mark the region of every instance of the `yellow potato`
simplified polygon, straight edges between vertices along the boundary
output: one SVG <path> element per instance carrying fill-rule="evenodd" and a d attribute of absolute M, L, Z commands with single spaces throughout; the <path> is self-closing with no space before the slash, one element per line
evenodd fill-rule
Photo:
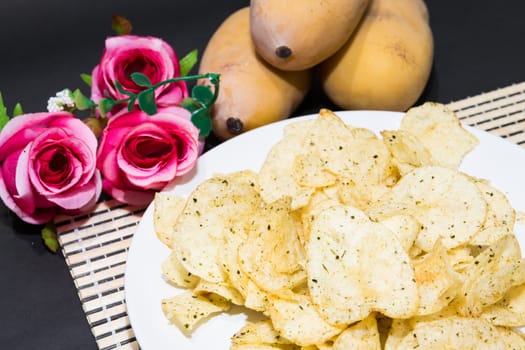
<path fill-rule="evenodd" d="M 285 70 L 302 70 L 313 67 L 333 54 L 347 41 L 357 26 L 368 4 L 369 0 L 327 0 L 323 1 L 307 0 L 282 1 L 278 0 L 252 0 L 250 4 L 251 34 L 258 53 L 268 62 L 278 68 Z"/>
<path fill-rule="evenodd" d="M 428 21 L 428 14 L 423 0 L 371 0 L 363 19 L 350 40 L 336 53 L 320 64 L 320 78 L 322 86 L 327 95 L 335 104 L 344 109 L 384 110 L 405 111 L 415 103 L 422 93 L 430 74 L 433 61 L 433 36 Z"/>
<path fill-rule="evenodd" d="M 212 116 L 213 132 L 220 139 L 227 139 L 254 128 L 289 117 L 303 99 L 309 90 L 311 79 L 311 70 L 293 71 L 281 71 L 270 65 L 256 54 L 255 48 L 250 33 L 250 18 L 249 7 L 245 7 L 229 15 L 217 29 L 210 39 L 204 51 L 200 62 L 199 73 L 220 73 L 220 88 L 218 97 L 214 104 L 211 112 Z"/>

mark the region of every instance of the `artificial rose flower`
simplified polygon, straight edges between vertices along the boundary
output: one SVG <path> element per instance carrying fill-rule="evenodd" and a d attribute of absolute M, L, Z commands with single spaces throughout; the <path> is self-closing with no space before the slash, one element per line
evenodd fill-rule
<path fill-rule="evenodd" d="M 131 74 L 137 72 L 141 73 L 148 77 L 153 85 L 168 79 L 180 76 L 180 68 L 178 59 L 172 47 L 159 38 L 145 36 L 123 35 L 106 39 L 105 48 L 100 62 L 94 69 L 92 73 L 92 82 L 91 99 L 97 103 L 102 97 L 109 97 L 115 100 L 124 99 L 128 96 L 119 92 L 115 85 L 115 81 L 119 82 L 126 91 L 138 93 L 145 88 L 135 84 L 131 79 Z M 179 104 L 188 94 L 186 82 L 182 81 L 160 86 L 155 91 L 156 102 L 158 106 L 169 106 Z M 111 116 L 127 105 L 121 104 L 113 108 Z"/>
<path fill-rule="evenodd" d="M 173 106 L 159 109 L 157 114 L 149 115 L 139 109 L 131 112 L 123 111 L 110 119 L 102 134 L 98 155 L 97 167 L 103 173 L 103 189 L 114 198 L 122 202 L 137 205 L 143 205 L 149 203 L 153 198 L 155 193 L 177 177 L 190 171 L 194 166 L 202 150 L 203 142 L 199 140 L 199 131 L 190 120 L 190 112 L 184 108 Z"/>
<path fill-rule="evenodd" d="M 23 220 L 32 224 L 48 223 L 57 213 L 77 214 L 90 209 L 96 202 L 102 190 L 102 184 L 100 173 L 96 168 L 97 139 L 92 132 L 84 123 L 69 112 L 56 112 L 52 113 L 40 113 L 20 115 L 10 120 L 0 132 L 0 197 L 8 208 Z"/>

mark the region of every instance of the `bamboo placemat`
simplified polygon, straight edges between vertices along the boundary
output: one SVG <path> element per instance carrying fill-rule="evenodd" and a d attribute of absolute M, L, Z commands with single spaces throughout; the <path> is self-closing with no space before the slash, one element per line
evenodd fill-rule
<path fill-rule="evenodd" d="M 99 349 L 103 350 L 116 349 L 139 349 L 127 315 L 124 293 L 124 276 L 127 253 L 136 227 L 146 208 L 124 205 L 112 199 L 98 204 L 94 211 L 87 215 L 75 217 L 58 217 L 56 221 L 62 251 L 74 282 L 83 308 Z M 525 82 L 524 82 L 447 104 L 464 123 L 500 136 L 525 147 Z"/>

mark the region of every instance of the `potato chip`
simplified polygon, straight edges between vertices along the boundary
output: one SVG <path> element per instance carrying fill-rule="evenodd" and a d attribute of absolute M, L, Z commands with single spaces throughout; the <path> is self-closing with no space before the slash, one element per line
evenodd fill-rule
<path fill-rule="evenodd" d="M 476 184 L 479 188 L 487 204 L 487 210 L 486 219 L 480 231 L 468 242 L 473 245 L 490 245 L 504 235 L 513 232 L 516 219 L 516 212 L 510 203 L 508 199 L 503 193 L 484 181 L 476 181 Z"/>
<path fill-rule="evenodd" d="M 390 317 L 408 318 L 416 313 L 418 305 L 418 292 L 409 258 L 396 236 L 384 225 L 372 222 L 364 212 L 352 207 L 340 205 L 323 210 L 314 218 L 308 248 L 308 261 L 307 268 L 310 293 L 313 302 L 323 317 L 333 325 L 344 326 L 365 319 L 372 311 L 378 311 Z"/>
<path fill-rule="evenodd" d="M 525 283 L 525 264 L 521 257 L 521 250 L 518 241 L 514 235 L 508 234 L 501 238 L 478 255 L 466 271 L 464 277 L 465 279 L 460 292 L 455 302 L 461 315 L 468 316 L 478 316 L 482 313 L 484 308 L 497 302 L 504 296 L 506 291 L 515 286 Z"/>
<path fill-rule="evenodd" d="M 226 175 L 218 175 L 202 183 L 189 195 L 185 206 L 174 227 L 173 240 L 175 250 L 180 258 L 181 262 L 188 271 L 210 282 L 225 282 L 225 277 L 221 265 L 221 257 L 219 253 L 222 248 L 224 236 L 233 234 L 242 235 L 246 234 L 243 230 L 243 221 L 250 217 L 250 213 L 255 211 L 260 206 L 260 198 L 254 187 L 255 175 L 250 170 Z"/>
<path fill-rule="evenodd" d="M 472 150 L 479 142 L 473 134 L 464 129 L 457 117 L 454 113 L 444 105 L 438 103 L 428 102 L 420 106 L 414 107 L 407 111 L 402 120 L 398 130 L 407 131 L 416 136 L 431 154 L 433 160 L 432 164 L 452 168 L 457 168 L 460 164 L 466 154 Z"/>
<path fill-rule="evenodd" d="M 285 338 L 296 344 L 303 346 L 312 345 L 322 343 L 330 339 L 341 332 L 342 328 L 333 326 L 328 323 L 321 317 L 308 296 L 295 294 L 297 295 L 290 295 L 285 299 L 275 296 L 269 296 L 270 305 L 269 308 L 269 314 L 275 329 Z"/>
<path fill-rule="evenodd" d="M 306 205 L 314 189 L 302 186 L 295 182 L 292 176 L 292 171 L 295 161 L 295 157 L 303 152 L 302 142 L 308 130 L 315 121 L 313 120 L 305 120 L 287 125 L 284 129 L 283 138 L 271 148 L 257 175 L 257 179 L 258 189 L 261 196 L 266 203 L 271 203 L 285 197 L 292 197 L 292 208 L 298 208 Z"/>
<path fill-rule="evenodd" d="M 442 167 L 433 166 L 417 168 L 404 176 L 393 188 L 391 192 L 381 198 L 371 210 L 372 217 L 379 219 L 394 215 L 405 214 L 412 215 L 421 225 L 421 229 L 416 240 L 416 245 L 425 251 L 430 251 L 438 239 L 442 240 L 443 245 L 447 248 L 452 248 L 467 243 L 478 232 L 485 221 L 487 205 L 477 185 L 467 176 L 455 170 Z"/>
<path fill-rule="evenodd" d="M 419 292 L 420 300 L 417 315 L 426 315 L 438 312 L 452 301 L 456 296 L 460 289 L 462 280 L 461 275 L 454 270 L 451 260 L 441 242 L 438 239 L 432 251 L 417 259 L 413 260 L 416 281 Z"/>
<path fill-rule="evenodd" d="M 185 269 L 175 251 L 171 251 L 171 252 L 167 259 L 162 263 L 161 267 L 162 273 L 165 279 L 174 285 L 178 287 L 185 288 L 194 288 L 199 281 L 198 277 L 189 272 Z"/>
<path fill-rule="evenodd" d="M 480 348 L 487 349 L 523 349 L 525 346 L 525 341 L 515 333 L 507 331 L 503 331 L 481 319 L 473 318 L 451 317 L 448 317 L 428 322 L 417 323 L 412 331 L 407 334 L 399 343 L 395 349 L 401 350 L 418 348 L 423 349 L 435 350 L 448 349 L 470 349 L 475 350 Z"/>
<path fill-rule="evenodd" d="M 403 117 L 400 129 L 383 131 L 380 138 L 370 130 L 347 125 L 333 112 L 321 109 L 319 117 L 286 124 L 282 140 L 274 145 L 257 173 L 248 170 L 216 175 L 202 183 L 184 201 L 166 194 L 158 194 L 155 205 L 157 238 L 173 250 L 161 267 L 165 281 L 188 291 L 162 301 L 162 309 L 166 317 L 188 334 L 212 314 L 226 311 L 232 303 L 256 311 L 260 317 L 250 315 L 246 324 L 232 338 L 231 350 L 267 350 L 406 349 L 415 347 L 429 349 L 525 348 L 524 336 L 513 328 L 525 326 L 525 263 L 513 229 L 520 216 L 503 193 L 486 181 L 461 172 L 457 168 L 464 156 L 477 142 L 476 138 L 462 127 L 455 115 L 441 104 L 429 103 L 412 109 Z"/>
<path fill-rule="evenodd" d="M 291 345 L 293 344 L 282 336 L 273 327 L 271 320 L 267 319 L 264 319 L 259 321 L 253 322 L 248 321 L 245 326 L 240 329 L 232 338 L 232 345 L 242 345 L 253 344 L 251 345 L 261 344 L 273 346 L 287 345 Z"/>
<path fill-rule="evenodd" d="M 178 197 L 162 192 L 156 192 L 154 199 L 154 212 L 153 217 L 154 229 L 157 235 L 158 239 L 168 247 L 173 248 L 172 236 L 173 232 L 173 227 L 178 217 L 184 206 L 185 201 L 182 197 Z"/>
<path fill-rule="evenodd" d="M 260 210 L 250 218 L 249 234 L 246 240 L 239 246 L 238 255 L 240 268 L 260 288 L 268 292 L 273 292 L 283 289 L 291 289 L 306 279 L 304 250 L 300 242 L 297 229 L 299 224 L 298 219 L 290 213 L 290 199 L 283 199 L 260 208 Z"/>
<path fill-rule="evenodd" d="M 255 284 L 252 280 L 248 280 L 246 290 L 245 302 L 244 306 L 250 309 L 261 312 L 266 315 L 269 303 L 268 298 L 268 293 L 264 291 Z"/>
<path fill-rule="evenodd" d="M 201 279 L 198 283 L 193 289 L 193 293 L 197 295 L 206 295 L 213 294 L 221 297 L 231 303 L 238 305 L 244 305 L 244 297 L 240 294 L 238 290 L 231 286 L 231 284 L 225 282 L 221 282 L 215 283 L 206 281 Z"/>
<path fill-rule="evenodd" d="M 388 148 L 392 155 L 394 164 L 396 164 L 402 175 L 406 174 L 414 168 L 418 167 L 436 165 L 431 153 L 415 135 L 405 130 L 386 130 L 381 132 L 381 135 L 385 144 Z"/>
<path fill-rule="evenodd" d="M 508 290 L 503 298 L 496 303 L 485 308 L 481 316 L 493 325 L 511 327 L 521 327 L 525 326 L 525 283 Z"/>
<path fill-rule="evenodd" d="M 380 350 L 381 348 L 380 338 L 376 319 L 374 314 L 370 314 L 367 318 L 349 327 L 339 334 L 335 340 L 332 349 L 335 350 L 345 350 L 349 349 L 358 350 Z"/>
<path fill-rule="evenodd" d="M 189 290 L 169 298 L 163 299 L 161 303 L 163 313 L 170 322 L 178 325 L 180 329 L 189 332 L 196 328 L 198 324 L 213 314 L 225 311 L 229 309 L 230 305 L 225 299 L 214 294 L 206 295 L 196 295 Z"/>
<path fill-rule="evenodd" d="M 291 344 L 278 345 L 258 344 L 233 344 L 230 348 L 230 350 L 298 350 L 302 349 L 299 346 Z"/>
<path fill-rule="evenodd" d="M 384 346 L 384 350 L 397 350 L 399 345 L 403 340 L 413 329 L 408 319 L 393 319 L 385 339 Z"/>
<path fill-rule="evenodd" d="M 384 225 L 392 231 L 396 236 L 402 245 L 405 251 L 409 252 L 412 247 L 419 232 L 420 225 L 411 215 L 404 214 L 400 215 L 396 215 L 380 220 L 379 222 Z"/>

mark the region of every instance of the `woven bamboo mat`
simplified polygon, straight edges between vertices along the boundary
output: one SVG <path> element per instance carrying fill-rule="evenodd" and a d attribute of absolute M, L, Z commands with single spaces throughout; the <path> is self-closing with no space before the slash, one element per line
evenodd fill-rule
<path fill-rule="evenodd" d="M 132 207 L 113 200 L 109 200 L 100 203 L 90 215 L 74 217 L 61 217 L 56 220 L 62 251 L 77 289 L 79 298 L 96 341 L 100 350 L 119 349 L 139 349 L 127 315 L 124 293 L 124 274 L 127 254 L 135 228 L 145 210 L 143 207 Z M 503 137 L 525 148 L 525 82 L 450 103 L 449 106 L 464 123 Z"/>

